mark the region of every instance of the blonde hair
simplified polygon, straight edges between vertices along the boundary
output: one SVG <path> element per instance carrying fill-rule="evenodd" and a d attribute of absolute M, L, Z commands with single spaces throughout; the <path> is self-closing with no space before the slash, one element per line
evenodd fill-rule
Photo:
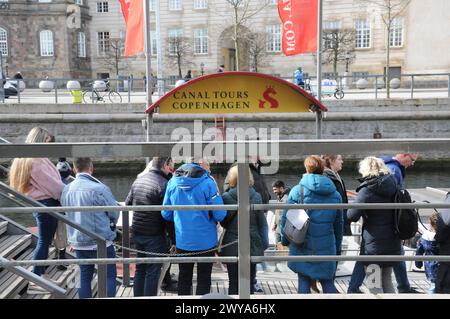
<path fill-rule="evenodd" d="M 26 193 L 28 191 L 30 184 L 32 166 L 33 158 L 15 158 L 12 163 L 9 174 L 9 183 L 12 188 L 22 193 Z M 54 136 L 45 129 L 40 127 L 35 127 L 30 130 L 27 136 L 25 143 L 31 144 L 34 143 L 45 143 L 54 142 Z"/>
<path fill-rule="evenodd" d="M 227 174 L 227 176 L 229 183 L 230 188 L 233 188 L 237 186 L 238 182 L 238 169 L 237 165 L 232 167 L 231 167 Z M 252 186 L 254 185 L 254 179 L 251 171 L 249 167 L 249 185 Z"/>
<path fill-rule="evenodd" d="M 374 157 L 366 157 L 366 158 L 362 160 L 359 164 L 359 173 L 360 173 L 362 177 L 367 177 L 374 176 L 385 175 L 389 174 L 389 170 L 387 166 L 385 165 L 384 161 L 378 158 Z"/>
<path fill-rule="evenodd" d="M 30 130 L 26 139 L 25 143 L 43 143 L 54 142 L 54 136 L 47 131 L 46 129 L 39 127 L 35 127 Z"/>
<path fill-rule="evenodd" d="M 26 193 L 29 189 L 31 176 L 32 164 L 33 158 L 15 158 L 12 163 L 9 174 L 9 182 L 11 187 L 17 191 L 22 193 Z"/>

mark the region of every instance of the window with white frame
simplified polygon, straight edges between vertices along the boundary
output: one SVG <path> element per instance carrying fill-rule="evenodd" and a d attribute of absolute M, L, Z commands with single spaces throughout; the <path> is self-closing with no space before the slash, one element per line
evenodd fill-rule
<path fill-rule="evenodd" d="M 206 28 L 202 28 L 198 29 L 194 29 L 194 53 L 197 54 L 207 54 L 208 52 L 208 29 Z"/>
<path fill-rule="evenodd" d="M 82 5 L 83 5 L 83 0 L 75 0 L 75 4 Z"/>
<path fill-rule="evenodd" d="M 157 56 L 157 42 L 156 31 L 152 31 L 150 32 L 151 46 L 151 55 Z"/>
<path fill-rule="evenodd" d="M 182 10 L 182 1 L 180 0 L 169 0 L 169 10 Z"/>
<path fill-rule="evenodd" d="M 110 38 L 110 33 L 108 32 L 97 32 L 97 50 L 98 56 L 103 56 L 110 52 L 110 44 L 109 40 Z"/>
<path fill-rule="evenodd" d="M 206 0 L 194 0 L 194 9 L 207 9 L 208 5 L 208 1 Z"/>
<path fill-rule="evenodd" d="M 355 47 L 358 48 L 370 48 L 371 44 L 371 29 L 369 20 L 365 19 L 367 20 L 356 20 L 355 23 L 355 30 L 356 32 L 355 36 L 356 40 Z"/>
<path fill-rule="evenodd" d="M 40 0 L 37 2 L 42 3 L 49 3 L 53 1 L 51 0 Z"/>
<path fill-rule="evenodd" d="M 332 49 L 335 45 L 337 41 L 337 39 L 336 39 L 338 35 L 336 30 L 339 30 L 340 26 L 340 25 L 339 21 L 324 21 L 323 24 L 324 35 L 323 38 L 323 44 L 325 49 Z"/>
<path fill-rule="evenodd" d="M 53 56 L 54 54 L 53 32 L 49 30 L 44 30 L 40 32 L 40 55 L 43 56 Z"/>
<path fill-rule="evenodd" d="M 280 23 L 275 25 L 270 25 L 266 26 L 266 34 L 267 38 L 266 43 L 266 51 L 269 52 L 281 52 L 282 48 L 282 38 L 281 27 Z"/>
<path fill-rule="evenodd" d="M 398 17 L 394 18 L 391 24 L 390 37 L 390 46 L 393 47 L 402 47 L 403 45 L 403 32 L 404 28 L 403 25 L 403 21 L 404 21 L 402 17 Z"/>
<path fill-rule="evenodd" d="M 7 31 L 4 29 L 0 27 L 0 54 L 3 56 L 7 56 L 8 54 L 8 46 Z"/>
<path fill-rule="evenodd" d="M 78 57 L 86 57 L 86 42 L 85 33 L 83 32 L 79 32 L 78 35 Z"/>
<path fill-rule="evenodd" d="M 150 0 L 149 3 L 149 9 L 151 12 L 155 12 L 156 10 L 156 0 Z"/>
<path fill-rule="evenodd" d="M 97 13 L 105 13 L 109 12 L 109 6 L 108 2 L 104 1 L 105 2 L 97 2 Z"/>
<path fill-rule="evenodd" d="M 183 33 L 182 29 L 172 29 L 168 31 L 169 39 L 169 55 L 175 55 L 179 52 L 176 51 L 178 50 L 177 47 L 179 48 L 179 43 L 176 42 L 179 41 L 183 41 L 179 39 L 182 37 L 182 33 Z"/>

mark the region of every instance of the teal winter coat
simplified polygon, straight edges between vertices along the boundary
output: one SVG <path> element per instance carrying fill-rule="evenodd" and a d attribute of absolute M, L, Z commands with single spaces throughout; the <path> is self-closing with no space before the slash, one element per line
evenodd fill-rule
<path fill-rule="evenodd" d="M 289 244 L 289 255 L 293 256 L 312 255 L 336 255 L 341 249 L 344 222 L 342 210 L 334 210 L 312 209 L 307 211 L 310 221 L 305 243 L 300 246 L 293 244 Z M 291 191 L 288 198 L 288 203 L 295 204 L 300 204 L 300 190 L 303 186 L 304 200 L 304 204 L 329 204 L 342 202 L 341 196 L 337 191 L 335 186 L 331 180 L 326 176 L 315 174 L 304 174 L 299 184 L 294 187 Z M 293 271 L 302 275 L 316 280 L 333 279 L 336 269 L 336 261 L 328 261 L 326 262 L 288 262 L 288 267 Z M 284 209 L 281 222 L 281 229 L 283 229 L 286 222 L 286 216 L 287 210 Z M 285 246 L 289 243 L 282 233 L 282 242 Z"/>

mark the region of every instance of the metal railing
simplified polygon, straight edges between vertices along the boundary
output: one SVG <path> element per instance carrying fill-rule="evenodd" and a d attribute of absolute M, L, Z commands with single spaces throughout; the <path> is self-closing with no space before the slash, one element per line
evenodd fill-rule
<path fill-rule="evenodd" d="M 238 210 L 238 257 L 178 257 L 126 258 L 110 259 L 102 258 L 85 260 L 31 261 L 0 261 L 0 265 L 13 266 L 33 264 L 37 265 L 52 264 L 92 264 L 105 265 L 109 263 L 154 263 L 171 262 L 175 263 L 194 262 L 238 262 L 239 290 L 239 298 L 250 299 L 250 263 L 266 261 L 309 261 L 313 262 L 324 261 L 381 261 L 390 260 L 395 261 L 410 260 L 425 261 L 429 260 L 450 261 L 450 256 L 272 256 L 250 257 L 250 211 L 281 208 L 330 209 L 348 208 L 373 209 L 386 209 L 395 207 L 408 208 L 450 208 L 450 202 L 429 203 L 399 204 L 388 203 L 366 204 L 361 203 L 343 204 L 279 204 L 253 205 L 249 203 L 248 188 L 248 165 L 245 161 L 246 157 L 235 152 L 239 160 L 238 165 L 238 205 L 215 205 L 193 206 L 189 205 L 157 206 L 134 206 L 76 207 L 6 207 L 0 208 L 0 214 L 5 212 L 14 213 L 47 212 L 51 213 L 59 211 L 145 211 L 154 212 L 166 209 L 173 210 L 216 210 L 220 209 L 229 210 Z M 387 153 L 437 153 L 450 147 L 450 139 L 398 139 L 396 140 L 319 140 L 297 141 L 231 141 L 223 144 L 232 144 L 236 147 L 244 145 L 247 152 L 252 144 L 271 143 L 278 143 L 279 152 L 278 160 L 290 159 L 313 154 L 335 153 L 344 155 L 357 154 L 362 157 L 368 155 L 379 155 Z M 174 145 L 181 143 L 166 142 L 162 143 L 134 143 L 130 144 L 116 143 L 72 143 L 22 144 L 0 144 L 0 153 L 2 157 L 87 157 L 140 157 L 167 156 Z M 194 148 L 200 146 L 202 150 L 209 142 L 182 142 Z"/>
<path fill-rule="evenodd" d="M 29 98 L 31 104 L 39 99 L 44 98 L 47 103 L 51 103 L 52 101 L 56 104 L 63 103 L 71 103 L 70 90 L 65 87 L 68 81 L 78 81 L 81 86 L 80 90 L 83 91 L 89 89 L 91 83 L 95 81 L 109 81 L 112 88 L 118 92 L 123 96 L 122 103 L 139 103 L 145 96 L 145 85 L 146 81 L 142 78 L 135 78 L 131 76 L 124 76 L 117 78 L 100 79 L 45 78 L 7 79 L 8 82 L 14 83 L 19 88 L 22 82 L 23 90 L 18 89 L 17 99 L 17 103 L 23 103 L 23 97 Z M 401 92 L 405 94 L 405 89 L 409 91 L 409 95 L 402 95 L 403 97 L 414 98 L 420 93 L 433 93 L 438 89 L 443 92 L 447 92 L 446 97 L 450 97 L 450 73 L 414 73 L 410 74 L 402 74 L 398 76 L 401 85 L 400 90 L 396 89 L 392 89 L 391 93 Z M 336 81 L 338 88 L 342 88 L 346 94 L 374 94 L 373 97 L 377 100 L 386 87 L 384 83 L 385 79 L 385 75 L 379 74 L 370 74 L 361 76 L 349 75 L 333 75 L 331 79 Z M 154 78 L 153 93 L 157 99 L 158 92 L 166 93 L 175 87 L 174 79 L 170 78 L 164 78 L 160 79 Z M 38 88 L 41 81 L 48 81 L 52 82 L 52 88 L 45 91 Z M 368 81 L 367 87 L 357 90 L 356 82 L 362 78 Z M 317 76 L 308 76 L 303 80 L 315 80 Z M 291 77 L 280 77 L 293 83 L 294 79 Z M 323 95 L 330 95 L 325 89 Z M 32 93 L 27 93 L 32 89 Z"/>
<path fill-rule="evenodd" d="M 32 212 L 46 212 L 61 222 L 74 228 L 90 237 L 96 241 L 98 249 L 97 250 L 97 258 L 106 258 L 107 252 L 106 239 L 99 235 L 72 221 L 60 213 L 61 209 L 54 211 L 48 211 L 46 206 L 12 189 L 0 181 L 0 196 L 12 201 L 19 205 L 27 204 L 33 207 L 21 207 L 27 209 L 28 208 L 32 210 Z M 98 294 L 102 297 L 106 297 L 107 277 L 106 266 L 101 265 L 98 269 Z M 41 286 L 42 281 L 34 282 Z M 43 207 L 44 211 L 38 209 Z"/>

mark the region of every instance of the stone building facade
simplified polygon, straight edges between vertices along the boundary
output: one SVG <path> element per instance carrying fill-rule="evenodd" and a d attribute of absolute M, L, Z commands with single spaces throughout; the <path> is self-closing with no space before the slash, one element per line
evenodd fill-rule
<path fill-rule="evenodd" d="M 190 68 L 194 75 L 206 74 L 216 72 L 219 65 L 224 64 L 227 71 L 235 69 L 234 46 L 232 39 L 233 22 L 232 7 L 224 0 L 169 0 L 160 2 L 161 31 L 164 77 L 176 77 L 178 72 L 168 52 L 168 36 L 180 35 L 191 42 L 191 52 L 183 66 L 183 74 Z M 395 24 L 395 33 L 391 49 L 391 73 L 450 73 L 450 0 L 412 0 L 406 10 L 402 12 Z M 358 29 L 359 34 L 358 47 L 355 51 L 355 58 L 348 68 L 351 74 L 358 78 L 368 74 L 383 74 L 386 60 L 386 33 L 379 8 L 374 5 L 368 5 L 362 0 L 323 0 L 324 16 L 324 28 L 336 25 L 340 28 Z M 277 9 L 277 0 L 268 0 L 269 4 L 243 24 L 239 32 L 254 31 L 266 34 L 266 52 L 264 61 L 257 71 L 286 77 L 290 77 L 298 66 L 302 66 L 305 72 L 312 75 L 316 74 L 315 57 L 312 53 L 287 57 L 281 51 L 281 27 Z M 125 34 L 125 26 L 118 1 L 96 0 L 89 0 L 90 13 L 92 17 L 91 32 L 92 40 L 99 31 L 107 30 L 115 37 Z M 141 55 L 128 60 L 123 72 L 125 76 L 131 74 L 142 78 L 145 71 L 145 58 Z M 93 61 L 93 74 L 107 71 L 96 61 L 97 44 L 93 43 L 91 50 Z M 150 0 L 151 11 L 150 18 L 152 36 L 155 36 L 155 0 Z M 251 70 L 246 47 L 244 42 L 242 70 Z M 109 12 L 97 13 L 96 4 L 100 2 L 109 2 Z M 152 68 L 156 69 L 156 38 L 152 39 Z M 251 10 L 259 10 L 262 0 L 249 0 Z M 338 73 L 343 74 L 346 63 L 341 61 L 338 66 Z M 325 65 L 323 71 L 328 74 L 333 71 L 332 65 Z"/>
<path fill-rule="evenodd" d="M 24 78 L 44 78 L 48 76 L 52 78 L 90 78 L 92 73 L 90 57 L 86 53 L 90 41 L 89 26 L 91 21 L 86 4 L 82 5 L 80 0 L 76 0 L 77 4 L 72 0 L 0 0 L 0 50 L 3 56 L 4 65 L 10 77 L 20 70 Z"/>

